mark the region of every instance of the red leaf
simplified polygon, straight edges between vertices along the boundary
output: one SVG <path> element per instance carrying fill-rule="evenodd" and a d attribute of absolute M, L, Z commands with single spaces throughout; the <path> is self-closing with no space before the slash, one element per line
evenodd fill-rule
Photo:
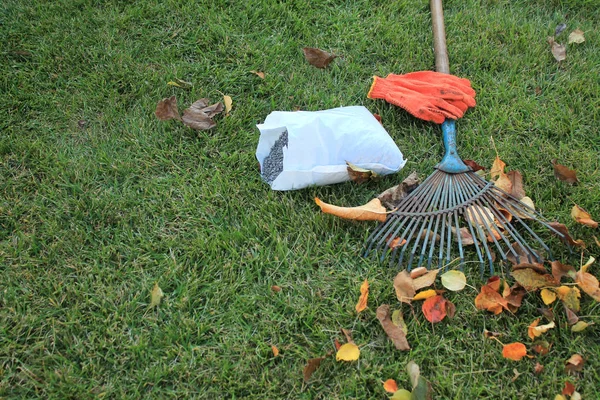
<path fill-rule="evenodd" d="M 444 297 L 440 295 L 434 296 L 425 300 L 422 306 L 422 310 L 427 320 L 432 323 L 436 323 L 442 321 L 446 317 L 447 313 L 447 301 Z"/>

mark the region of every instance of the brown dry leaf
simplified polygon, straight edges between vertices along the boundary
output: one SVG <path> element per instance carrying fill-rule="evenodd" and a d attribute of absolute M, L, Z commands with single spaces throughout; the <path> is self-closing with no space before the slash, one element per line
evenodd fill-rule
<path fill-rule="evenodd" d="M 539 262 L 543 264 L 543 259 L 537 254 L 528 250 L 528 249 L 516 242 L 511 245 L 512 248 L 519 257 L 518 261 L 515 255 L 510 250 L 507 255 L 507 260 L 511 262 L 514 265 L 519 265 L 524 262 L 528 262 L 528 254 L 530 257 L 532 262 L 536 261 L 536 255 L 541 258 Z"/>
<path fill-rule="evenodd" d="M 337 352 L 341 346 L 341 343 L 339 342 L 337 338 L 335 338 L 334 341 L 334 346 L 336 350 Z"/>
<path fill-rule="evenodd" d="M 570 309 L 564 304 L 563 305 L 567 319 L 568 325 L 572 325 L 576 324 L 579 320 L 579 318 L 574 311 Z"/>
<path fill-rule="evenodd" d="M 348 329 L 342 328 L 341 327 L 341 332 L 343 333 L 345 337 L 347 342 L 350 343 L 354 343 L 352 336 L 352 331 Z"/>
<path fill-rule="evenodd" d="M 262 79 L 265 79 L 265 74 L 264 72 L 252 70 L 253 71 L 249 71 L 252 73 L 256 75 Z"/>
<path fill-rule="evenodd" d="M 490 171 L 490 175 L 491 179 L 493 179 L 499 176 L 504 174 L 504 169 L 506 165 L 497 155 L 495 159 Z"/>
<path fill-rule="evenodd" d="M 312 65 L 318 68 L 325 68 L 338 56 L 326 52 L 317 48 L 305 47 L 303 49 L 304 55 L 307 61 Z"/>
<path fill-rule="evenodd" d="M 567 381 L 566 381 L 563 389 L 561 394 L 565 395 L 572 396 L 575 391 L 575 387 L 571 382 Z"/>
<path fill-rule="evenodd" d="M 549 225 L 564 236 L 560 238 L 564 243 L 574 246 L 579 247 L 586 249 L 586 245 L 582 239 L 575 240 L 570 236 L 567 228 L 565 225 L 558 222 L 550 222 Z"/>
<path fill-rule="evenodd" d="M 575 268 L 569 265 L 563 264 L 558 261 L 552 261 L 551 264 L 552 270 L 552 274 L 557 282 L 560 282 L 563 276 L 567 275 L 573 279 L 575 279 L 576 272 Z"/>
<path fill-rule="evenodd" d="M 566 364 L 565 368 L 568 373 L 582 371 L 584 366 L 584 360 L 582 356 L 578 354 L 574 354 L 566 361 L 565 365 Z"/>
<path fill-rule="evenodd" d="M 177 101 L 176 96 L 171 96 L 173 97 L 163 99 L 158 103 L 155 112 L 155 114 L 158 119 L 163 121 L 172 119 L 181 120 L 181 116 L 179 114 L 177 106 Z"/>
<path fill-rule="evenodd" d="M 468 159 L 466 160 L 462 160 L 464 164 L 465 163 L 468 166 L 475 172 L 482 170 L 485 170 L 485 168 L 473 160 L 468 160 Z"/>
<path fill-rule="evenodd" d="M 577 272 L 575 280 L 577 284 L 581 289 L 595 300 L 600 302 L 600 284 L 597 278 L 593 275 L 587 272 L 586 273 L 587 267 L 592 263 L 588 262 L 589 263 L 581 267 L 580 271 Z"/>
<path fill-rule="evenodd" d="M 382 206 L 380 200 L 376 198 L 364 205 L 357 207 L 341 207 L 329 204 L 322 201 L 319 198 L 315 197 L 315 202 L 321 208 L 322 212 L 340 217 L 341 218 L 359 221 L 371 221 L 371 220 L 383 222 L 385 221 L 387 216 L 385 207 Z"/>
<path fill-rule="evenodd" d="M 434 323 L 440 322 L 446 317 L 447 313 L 447 301 L 442 295 L 437 295 L 429 298 L 422 304 L 422 310 L 426 318 L 429 322 Z"/>
<path fill-rule="evenodd" d="M 521 374 L 521 372 L 520 374 L 516 368 L 514 369 L 513 370 L 514 375 L 511 379 L 511 382 L 515 382 Z"/>
<path fill-rule="evenodd" d="M 509 359 L 516 361 L 521 360 L 525 355 L 526 357 L 527 351 L 525 345 L 519 342 L 511 343 L 510 344 L 504 345 L 502 353 L 503 357 Z"/>
<path fill-rule="evenodd" d="M 556 326 L 554 321 L 553 321 L 548 324 L 544 325 L 539 325 L 538 327 L 539 319 L 536 319 L 528 328 L 528 335 L 532 340 L 546 332 L 550 329 L 554 328 Z"/>
<path fill-rule="evenodd" d="M 356 308 L 357 313 L 359 313 L 366 309 L 369 291 L 369 285 L 367 280 L 365 279 L 360 288 L 360 292 L 361 294 L 355 308 Z"/>
<path fill-rule="evenodd" d="M 271 345 L 271 347 L 274 357 L 277 357 L 279 354 L 279 350 L 275 345 Z"/>
<path fill-rule="evenodd" d="M 477 205 L 472 205 L 467 208 L 464 217 L 470 222 L 474 225 L 494 227 L 495 225 L 494 220 L 494 216 L 490 209 L 486 207 L 482 207 Z"/>
<path fill-rule="evenodd" d="M 536 362 L 534 369 L 534 373 L 537 375 L 541 374 L 543 372 L 544 366 Z"/>
<path fill-rule="evenodd" d="M 406 242 L 406 239 L 405 239 L 397 237 L 395 238 L 389 242 L 388 247 L 391 249 L 395 249 L 395 248 L 403 246 Z"/>
<path fill-rule="evenodd" d="M 575 30 L 569 34 L 568 39 L 568 44 L 576 43 L 579 44 L 584 42 L 585 41 L 584 32 L 579 29 Z"/>
<path fill-rule="evenodd" d="M 282 290 L 281 287 L 280 287 L 276 285 L 272 285 L 271 288 L 272 291 L 276 293 L 280 292 Z"/>
<path fill-rule="evenodd" d="M 598 222 L 594 221 L 588 212 L 576 204 L 572 209 L 571 215 L 575 221 L 586 226 L 593 228 L 598 228 Z"/>
<path fill-rule="evenodd" d="M 464 227 L 463 227 L 459 229 L 459 231 L 461 242 L 463 246 L 473 245 L 474 244 L 474 240 L 468 228 Z M 456 241 L 458 242 L 458 238 L 456 234 L 456 229 L 453 225 L 451 228 L 453 235 L 453 237 L 456 237 Z"/>
<path fill-rule="evenodd" d="M 514 313 L 520 308 L 522 301 L 523 297 L 525 296 L 527 292 L 525 288 L 518 284 L 516 284 L 509 288 L 508 285 L 505 285 L 505 289 L 503 293 L 503 297 L 507 300 L 509 310 Z"/>
<path fill-rule="evenodd" d="M 347 167 L 347 171 L 352 181 L 359 184 L 369 181 L 369 180 L 377 178 L 378 176 L 377 174 L 370 170 L 359 167 L 347 161 L 346 160 Z"/>
<path fill-rule="evenodd" d="M 523 262 L 521 263 L 513 266 L 512 270 L 514 271 L 524 269 L 531 269 L 540 274 L 545 275 L 547 271 L 546 270 L 543 264 L 537 263 L 533 263 Z"/>
<path fill-rule="evenodd" d="M 551 47 L 551 51 L 554 57 L 558 62 L 562 61 L 566 59 L 566 48 L 565 46 L 561 44 L 556 42 L 554 37 L 548 37 L 548 39 L 547 40 Z"/>
<path fill-rule="evenodd" d="M 520 200 L 526 196 L 525 192 L 523 188 L 522 176 L 519 171 L 512 171 L 508 172 L 507 176 L 511 183 L 511 189 L 510 194 L 514 197 Z"/>
<path fill-rule="evenodd" d="M 193 103 L 188 109 L 184 110 L 182 120 L 185 125 L 196 130 L 207 130 L 216 126 L 216 124 L 212 118 L 224 110 L 223 104 L 219 102 L 209 106 L 208 104 L 209 100 L 205 98 L 202 98 Z"/>
<path fill-rule="evenodd" d="M 572 184 L 578 183 L 577 174 L 575 170 L 572 170 L 565 166 L 557 163 L 557 159 L 553 159 L 551 162 L 553 166 L 554 170 L 554 174 L 556 178 L 562 181 Z"/>
<path fill-rule="evenodd" d="M 552 321 L 555 319 L 553 311 L 550 309 L 542 307 L 543 308 L 538 308 L 537 311 L 547 319 L 547 320 Z"/>
<path fill-rule="evenodd" d="M 544 355 L 548 354 L 552 346 L 551 344 L 546 341 L 542 340 L 538 340 L 533 343 L 531 349 L 536 353 L 540 355 Z"/>
<path fill-rule="evenodd" d="M 530 268 L 525 268 L 512 271 L 511 274 L 520 285 L 522 286 L 528 291 L 536 290 L 540 288 L 549 287 L 553 287 L 558 286 L 558 283 L 552 275 L 548 274 L 543 275 Z"/>
<path fill-rule="evenodd" d="M 388 379 L 383 383 L 383 387 L 386 392 L 390 393 L 394 393 L 399 390 L 396 382 L 394 379 Z"/>
<path fill-rule="evenodd" d="M 407 270 L 404 270 L 398 273 L 394 279 L 393 285 L 396 293 L 396 295 L 399 301 L 404 302 L 410 304 L 415 295 L 416 291 L 413 285 L 413 280 Z"/>
<path fill-rule="evenodd" d="M 317 357 L 319 358 L 315 358 L 309 359 L 303 371 L 304 382 L 307 383 L 310 378 L 312 375 L 320 365 L 321 363 L 325 358 L 326 357 Z"/>
<path fill-rule="evenodd" d="M 510 179 L 507 174 L 501 173 L 497 180 L 494 183 L 495 186 L 500 189 L 509 194 L 511 193 L 513 189 L 511 180 Z"/>
<path fill-rule="evenodd" d="M 501 333 L 497 332 L 490 331 L 486 329 L 484 329 L 484 337 L 490 339 L 488 338 L 493 338 L 498 337 L 502 335 Z"/>
<path fill-rule="evenodd" d="M 385 207 L 390 210 L 397 208 L 399 202 L 405 197 L 418 187 L 420 181 L 415 170 L 409 176 L 402 181 L 402 183 L 393 187 L 388 189 L 377 196 Z"/>
<path fill-rule="evenodd" d="M 487 310 L 497 315 L 501 313 L 503 309 L 509 309 L 507 300 L 499 293 L 498 294 L 498 289 L 494 289 L 494 284 L 488 283 L 482 287 L 480 292 L 475 299 L 475 305 L 477 309 L 483 310 Z"/>
<path fill-rule="evenodd" d="M 425 300 L 429 298 L 437 295 L 437 294 L 436 290 L 432 289 L 428 289 L 430 290 L 425 290 L 421 292 L 417 293 L 413 299 L 413 301 Z"/>
<path fill-rule="evenodd" d="M 551 290 L 545 288 L 541 290 L 541 297 L 545 305 L 547 305 L 551 304 L 556 300 L 557 296 L 555 292 Z"/>
<path fill-rule="evenodd" d="M 390 306 L 386 304 L 383 304 L 377 308 L 376 314 L 377 318 L 380 322 L 385 332 L 390 339 L 398 350 L 410 350 L 410 347 L 407 341 L 405 332 L 398 326 L 393 323 L 391 319 Z"/>
<path fill-rule="evenodd" d="M 413 280 L 413 286 L 415 290 L 418 290 L 432 285 L 435 281 L 437 275 L 439 271 L 439 269 L 434 269 L 436 270 L 431 270 L 424 274 Z"/>

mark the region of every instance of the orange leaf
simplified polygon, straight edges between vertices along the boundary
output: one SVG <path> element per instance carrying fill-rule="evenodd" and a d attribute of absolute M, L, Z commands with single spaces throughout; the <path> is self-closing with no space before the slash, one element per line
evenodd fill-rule
<path fill-rule="evenodd" d="M 442 295 L 438 295 L 429 298 L 422 304 L 422 310 L 426 318 L 429 322 L 434 323 L 440 322 L 446 317 L 447 313 L 446 307 L 447 301 Z"/>
<path fill-rule="evenodd" d="M 413 300 L 416 301 L 421 300 L 425 300 L 434 296 L 438 294 L 437 293 L 436 290 L 432 289 L 428 289 L 430 290 L 425 290 L 418 293 L 414 296 Z"/>
<path fill-rule="evenodd" d="M 584 360 L 582 356 L 578 354 L 573 354 L 566 362 L 565 370 L 566 368 L 567 372 L 570 372 L 581 371 L 583 368 L 584 364 Z"/>
<path fill-rule="evenodd" d="M 497 156 L 492 166 L 490 171 L 491 179 L 493 179 L 497 176 L 499 176 L 504 173 L 504 169 L 506 165 L 501 159 Z"/>
<path fill-rule="evenodd" d="M 538 326 L 539 320 L 540 319 L 536 319 L 528 328 L 528 335 L 532 340 L 536 337 L 541 336 L 541 334 L 546 332 L 550 329 L 555 327 L 555 325 L 554 321 L 550 322 L 549 324 Z"/>
<path fill-rule="evenodd" d="M 572 208 L 571 215 L 574 220 L 581 224 L 588 226 L 592 228 L 598 228 L 598 222 L 594 221 L 589 213 L 578 205 L 576 205 Z"/>
<path fill-rule="evenodd" d="M 271 345 L 271 347 L 274 357 L 277 357 L 279 355 L 279 351 L 277 347 L 275 345 Z"/>
<path fill-rule="evenodd" d="M 394 393 L 399 390 L 396 382 L 394 379 L 388 379 L 383 383 L 383 387 L 386 392 L 390 393 Z"/>
<path fill-rule="evenodd" d="M 498 293 L 497 289 L 493 288 L 497 285 L 493 282 L 487 284 L 482 287 L 480 292 L 475 299 L 475 305 L 477 309 L 487 310 L 496 314 L 500 314 L 504 308 L 508 310 L 508 304 L 507 300 Z"/>
<path fill-rule="evenodd" d="M 281 287 L 280 287 L 276 285 L 272 285 L 271 288 L 272 291 L 276 293 L 280 292 L 281 291 Z"/>
<path fill-rule="evenodd" d="M 557 282 L 560 282 L 563 276 L 567 275 L 573 278 L 575 277 L 575 268 L 569 265 L 563 264 L 558 261 L 552 261 L 551 264 L 552 270 L 552 274 Z"/>
<path fill-rule="evenodd" d="M 395 249 L 395 248 L 403 246 L 406 242 L 406 240 L 402 238 L 396 237 L 390 243 L 389 241 L 388 247 L 391 249 Z"/>
<path fill-rule="evenodd" d="M 557 163 L 557 159 L 551 160 L 554 170 L 554 174 L 557 179 L 564 181 L 571 184 L 578 183 L 577 175 L 575 170 L 572 170 L 565 166 Z"/>
<path fill-rule="evenodd" d="M 322 212 L 334 215 L 346 219 L 361 221 L 366 221 L 373 220 L 383 222 L 386 220 L 387 213 L 385 207 L 381 204 L 380 200 L 376 198 L 364 205 L 357 207 L 340 207 L 326 203 L 315 197 L 315 202 L 321 208 Z"/>
<path fill-rule="evenodd" d="M 360 288 L 360 292 L 361 294 L 357 304 L 356 305 L 356 309 L 357 313 L 359 313 L 365 309 L 366 309 L 367 305 L 367 301 L 369 292 L 369 285 L 367 280 L 365 280 L 361 286 Z"/>
<path fill-rule="evenodd" d="M 600 301 L 600 285 L 598 279 L 590 273 L 578 271 L 576 275 L 576 282 L 581 289 L 597 301 Z"/>
<path fill-rule="evenodd" d="M 525 355 L 526 357 L 527 351 L 525 345 L 516 341 L 515 343 L 504 345 L 502 353 L 503 357 L 509 359 L 517 361 L 521 360 Z"/>
<path fill-rule="evenodd" d="M 575 390 L 575 387 L 571 382 L 567 381 L 565 383 L 564 389 L 563 387 L 562 394 L 565 395 L 572 396 Z"/>

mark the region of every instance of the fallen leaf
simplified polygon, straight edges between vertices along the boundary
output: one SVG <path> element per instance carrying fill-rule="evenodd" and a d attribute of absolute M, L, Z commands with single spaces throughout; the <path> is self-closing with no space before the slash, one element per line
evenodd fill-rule
<path fill-rule="evenodd" d="M 173 97 L 163 99 L 158 103 L 155 112 L 155 114 L 158 119 L 163 121 L 172 119 L 181 120 L 181 116 L 179 114 L 177 106 L 177 101 L 176 96 L 171 96 Z"/>
<path fill-rule="evenodd" d="M 487 338 L 492 338 L 501 336 L 502 334 L 498 332 L 493 332 L 486 329 L 484 329 L 484 337 Z"/>
<path fill-rule="evenodd" d="M 475 172 L 482 170 L 485 170 L 485 168 L 473 160 L 468 160 L 468 159 L 466 160 L 462 160 L 464 164 L 465 163 L 468 166 Z"/>
<path fill-rule="evenodd" d="M 184 110 L 182 120 L 185 125 L 196 130 L 207 130 L 216 126 L 216 124 L 212 118 L 216 115 L 222 112 L 224 108 L 222 103 L 219 102 L 209 106 L 208 104 L 209 100 L 205 98 L 202 98 L 193 103 L 188 109 Z"/>
<path fill-rule="evenodd" d="M 543 372 L 544 366 L 536 362 L 535 366 L 534 367 L 534 373 L 537 375 L 541 374 Z"/>
<path fill-rule="evenodd" d="M 557 282 L 560 282 L 563 276 L 567 275 L 573 279 L 575 279 L 576 272 L 575 268 L 569 265 L 563 264 L 558 261 L 551 261 L 552 274 Z"/>
<path fill-rule="evenodd" d="M 253 71 L 249 71 L 252 73 L 256 75 L 262 79 L 265 79 L 265 74 L 264 72 L 252 70 Z"/>
<path fill-rule="evenodd" d="M 535 290 L 540 288 L 558 286 L 558 284 L 553 276 L 549 274 L 545 274 L 543 275 L 529 268 L 513 270 L 511 274 L 519 284 L 529 291 Z"/>
<path fill-rule="evenodd" d="M 347 167 L 347 171 L 352 181 L 358 184 L 361 184 L 370 180 L 378 177 L 377 174 L 370 170 L 359 167 L 347 161 L 346 160 Z"/>
<path fill-rule="evenodd" d="M 184 89 L 188 89 L 192 87 L 194 85 L 190 82 L 187 82 L 180 79 L 175 78 L 174 81 L 170 81 L 166 83 L 168 84 L 166 85 L 173 86 Z"/>
<path fill-rule="evenodd" d="M 319 358 L 315 358 L 309 359 L 303 371 L 304 382 L 307 383 L 310 378 L 312 375 L 320 365 L 321 363 L 325 358 L 326 357 L 317 357 Z"/>
<path fill-rule="evenodd" d="M 547 308 L 539 308 L 536 310 L 548 320 L 551 321 L 555 320 L 554 319 L 554 314 L 552 310 Z"/>
<path fill-rule="evenodd" d="M 329 204 L 322 201 L 319 198 L 315 197 L 315 202 L 321 208 L 322 212 L 336 216 L 341 218 L 359 221 L 371 221 L 371 220 L 383 222 L 385 221 L 387 216 L 385 207 L 382 206 L 380 200 L 376 198 L 364 205 L 357 207 L 341 207 Z"/>
<path fill-rule="evenodd" d="M 427 320 L 432 323 L 437 323 L 442 321 L 446 317 L 447 313 L 446 307 L 447 301 L 442 295 L 436 295 L 438 296 L 431 297 L 424 301 L 422 306 L 422 310 Z"/>
<path fill-rule="evenodd" d="M 584 366 L 584 360 L 582 356 L 578 354 L 573 354 L 565 363 L 565 368 L 568 373 L 577 372 L 582 371 Z"/>
<path fill-rule="evenodd" d="M 364 310 L 366 310 L 369 291 L 369 285 L 367 280 L 365 279 L 360 288 L 360 292 L 361 294 L 355 308 L 356 308 L 357 313 L 359 313 Z"/>
<path fill-rule="evenodd" d="M 511 287 L 508 287 L 508 285 L 505 285 L 505 289 L 503 293 L 503 296 L 506 300 L 508 304 L 508 308 L 512 313 L 516 312 L 520 308 L 523 298 L 527 292 L 526 289 L 517 283 Z"/>
<path fill-rule="evenodd" d="M 437 294 L 436 290 L 432 289 L 427 289 L 429 290 L 425 290 L 418 293 L 414 296 L 413 301 L 425 300 L 432 297 L 437 295 Z"/>
<path fill-rule="evenodd" d="M 497 177 L 504 174 L 504 169 L 506 165 L 497 155 L 494 161 L 490 171 L 490 175 L 491 179 L 495 179 Z"/>
<path fill-rule="evenodd" d="M 392 210 L 396 208 L 401 200 L 409 194 L 418 187 L 420 181 L 415 170 L 409 176 L 402 181 L 402 183 L 393 187 L 388 189 L 380 194 L 377 198 L 379 198 L 381 202 L 387 209 Z"/>
<path fill-rule="evenodd" d="M 594 221 L 588 212 L 576 204 L 572 209 L 571 215 L 575 221 L 586 226 L 593 228 L 598 228 L 598 222 Z"/>
<path fill-rule="evenodd" d="M 317 48 L 305 47 L 303 49 L 304 55 L 307 61 L 312 65 L 318 68 L 325 68 L 338 56 L 326 52 Z"/>
<path fill-rule="evenodd" d="M 579 289 L 576 287 L 560 286 L 554 290 L 558 298 L 562 301 L 565 306 L 571 310 L 575 311 L 579 311 L 580 307 L 580 302 L 579 300 L 581 296 Z"/>
<path fill-rule="evenodd" d="M 397 325 L 393 323 L 392 319 L 390 317 L 390 308 L 388 304 L 383 304 L 377 308 L 376 314 L 377 318 L 380 322 L 386 334 L 390 338 L 397 350 L 409 350 L 410 346 L 407 341 L 405 331 Z"/>
<path fill-rule="evenodd" d="M 408 332 L 408 327 L 405 321 L 404 320 L 401 310 L 393 310 L 391 319 L 393 324 L 403 330 L 404 333 Z"/>
<path fill-rule="evenodd" d="M 466 277 L 462 271 L 455 270 L 451 270 L 441 275 L 441 282 L 443 286 L 447 289 L 451 291 L 459 291 L 463 289 L 466 285 Z"/>
<path fill-rule="evenodd" d="M 412 393 L 409 391 L 405 389 L 399 389 L 399 390 L 395 392 L 393 396 L 389 399 L 392 400 L 413 400 Z"/>
<path fill-rule="evenodd" d="M 536 262 L 536 256 L 540 259 L 543 264 L 543 259 L 535 252 L 526 248 L 522 245 L 517 242 L 515 242 L 510 245 L 514 251 L 516 255 L 511 251 L 507 251 L 507 260 L 511 262 L 513 266 L 520 265 L 525 262 Z M 518 260 L 517 258 L 517 254 L 518 256 Z"/>
<path fill-rule="evenodd" d="M 400 302 L 404 302 L 410 304 L 415 295 L 416 291 L 413 285 L 413 280 L 407 270 L 404 270 L 398 273 L 394 279 L 393 284 L 397 297 Z"/>
<path fill-rule="evenodd" d="M 557 394 L 556 396 L 555 394 L 554 400 L 567 400 L 564 396 Z"/>
<path fill-rule="evenodd" d="M 580 332 L 586 329 L 589 325 L 589 324 L 583 321 L 579 321 L 572 326 L 571 327 L 571 331 L 574 332 Z"/>
<path fill-rule="evenodd" d="M 580 393 L 576 391 L 574 392 L 573 393 L 570 399 L 571 400 L 582 400 L 582 397 Z"/>
<path fill-rule="evenodd" d="M 593 236 L 595 242 L 598 247 L 600 247 L 600 240 L 595 236 Z"/>
<path fill-rule="evenodd" d="M 575 280 L 578 286 L 587 294 L 597 301 L 600 301 L 600 284 L 597 278 L 593 275 L 587 272 L 588 267 L 596 260 L 591 256 L 589 261 L 584 265 L 580 269 L 576 274 Z"/>
<path fill-rule="evenodd" d="M 556 326 L 554 321 L 550 322 L 549 324 L 543 325 L 538 326 L 539 320 L 540 319 L 536 319 L 528 328 L 528 335 L 532 340 L 540 336 L 544 333 L 553 328 Z"/>
<path fill-rule="evenodd" d="M 503 357 L 509 359 L 516 361 L 521 360 L 525 355 L 526 357 L 527 351 L 525 345 L 519 342 L 511 343 L 510 344 L 504 345 L 502 353 Z"/>
<path fill-rule="evenodd" d="M 552 345 L 546 341 L 540 340 L 538 340 L 533 343 L 531 349 L 535 352 L 540 355 L 544 355 L 548 354 Z"/>
<path fill-rule="evenodd" d="M 406 240 L 402 238 L 396 237 L 390 241 L 388 240 L 389 243 L 388 246 L 391 249 L 395 249 L 395 248 L 403 246 L 406 242 Z"/>
<path fill-rule="evenodd" d="M 488 283 L 482 287 L 480 292 L 475 299 L 475 305 L 477 309 L 490 311 L 497 315 L 501 313 L 503 309 L 509 310 L 508 303 L 506 299 L 494 288 L 494 284 Z"/>
<path fill-rule="evenodd" d="M 468 228 L 464 227 L 459 228 L 460 239 L 463 246 L 473 245 L 474 244 L 474 240 Z M 458 235 L 456 235 L 456 229 L 453 225 L 451 228 L 452 234 L 453 232 L 453 237 L 456 237 L 456 241 L 458 242 Z"/>
<path fill-rule="evenodd" d="M 562 23 L 558 25 L 557 26 L 555 29 L 555 36 L 557 36 L 564 31 L 567 27 L 568 26 L 564 23 Z"/>
<path fill-rule="evenodd" d="M 231 97 L 227 95 L 223 95 L 223 101 L 225 109 L 225 114 L 227 117 L 232 109 L 232 99 Z"/>
<path fill-rule="evenodd" d="M 551 47 L 551 51 L 554 57 L 558 62 L 562 61 L 566 59 L 566 47 L 563 45 L 555 41 L 554 37 L 548 37 L 548 43 L 549 43 Z"/>
<path fill-rule="evenodd" d="M 522 373 L 520 373 L 515 369 L 513 369 L 514 376 L 511 378 L 511 382 L 515 382 L 521 374 Z"/>
<path fill-rule="evenodd" d="M 421 376 L 419 376 L 416 386 L 412 389 L 410 400 L 432 400 L 432 388 L 430 383 Z"/>
<path fill-rule="evenodd" d="M 353 361 L 358 360 L 360 354 L 360 350 L 356 344 L 352 343 L 347 343 L 342 345 L 336 354 L 336 361 Z"/>
<path fill-rule="evenodd" d="M 576 43 L 579 44 L 584 42 L 585 41 L 584 32 L 579 29 L 575 30 L 569 34 L 568 39 L 568 44 Z"/>
<path fill-rule="evenodd" d="M 548 305 L 552 303 L 556 300 L 557 297 L 555 292 L 545 288 L 541 290 L 541 297 L 544 303 L 544 304 Z"/>
<path fill-rule="evenodd" d="M 507 174 L 501 173 L 498 178 L 494 183 L 495 186 L 500 189 L 509 194 L 511 193 L 513 189 L 512 187 L 512 183 Z"/>
<path fill-rule="evenodd" d="M 507 176 L 511 183 L 511 190 L 509 193 L 514 197 L 520 200 L 527 196 L 523 188 L 522 176 L 519 171 L 515 170 L 508 172 Z"/>
<path fill-rule="evenodd" d="M 435 281 L 437 275 L 439 271 L 439 269 L 434 269 L 436 270 L 431 270 L 424 274 L 414 279 L 413 280 L 413 286 L 415 290 L 418 290 L 425 287 L 431 286 Z"/>
<path fill-rule="evenodd" d="M 271 345 L 271 347 L 274 357 L 277 357 L 279 354 L 279 350 L 275 345 Z"/>
<path fill-rule="evenodd" d="M 553 159 L 551 162 L 553 166 L 554 170 L 554 174 L 556 178 L 562 181 L 572 184 L 578 183 L 577 174 L 575 170 L 572 170 L 565 166 L 557 163 L 557 159 Z"/>
<path fill-rule="evenodd" d="M 567 320 L 568 325 L 572 325 L 576 324 L 579 320 L 579 318 L 575 313 L 574 311 L 570 309 L 564 304 L 563 304 Z"/>
<path fill-rule="evenodd" d="M 388 379 L 383 383 L 383 387 L 386 392 L 390 393 L 394 393 L 398 391 L 398 387 L 396 381 L 393 379 Z"/>
<path fill-rule="evenodd" d="M 522 269 L 531 269 L 539 274 L 545 275 L 547 271 L 543 264 L 538 263 L 534 263 L 522 262 L 521 264 L 513 265 L 513 271 L 514 271 Z"/>
<path fill-rule="evenodd" d="M 341 327 L 341 332 L 343 333 L 345 337 L 347 342 L 350 343 L 354 343 L 352 336 L 352 331 L 348 329 L 342 328 Z"/>
<path fill-rule="evenodd" d="M 151 291 L 151 301 L 149 307 L 155 307 L 159 305 L 161 301 L 161 300 L 164 296 L 164 294 L 162 290 L 158 285 L 158 283 L 155 283 Z"/>
<path fill-rule="evenodd" d="M 406 369 L 410 379 L 412 388 L 414 388 L 418 385 L 418 381 L 420 377 L 420 367 L 412 360 L 407 363 Z"/>
<path fill-rule="evenodd" d="M 417 267 L 419 268 L 412 269 L 410 272 L 410 277 L 413 279 L 415 279 L 426 274 L 429 270 L 425 267 Z"/>
<path fill-rule="evenodd" d="M 281 287 L 280 287 L 276 285 L 272 285 L 271 288 L 272 291 L 276 293 L 280 292 L 282 290 Z"/>
<path fill-rule="evenodd" d="M 575 389 L 575 387 L 571 382 L 567 381 L 566 381 L 563 389 L 561 394 L 570 396 L 574 393 Z"/>
<path fill-rule="evenodd" d="M 574 240 L 569 234 L 567 227 L 563 224 L 556 222 L 550 222 L 549 225 L 564 236 L 560 238 L 565 244 L 572 245 L 577 247 L 586 248 L 586 245 L 582 239 Z"/>
<path fill-rule="evenodd" d="M 341 344 L 336 337 L 334 340 L 334 346 L 337 352 L 339 350 L 342 345 Z"/>
<path fill-rule="evenodd" d="M 472 205 L 467 208 L 464 216 L 471 224 L 481 226 L 487 226 L 491 228 L 495 228 L 494 218 L 493 214 L 489 208 L 476 205 Z"/>

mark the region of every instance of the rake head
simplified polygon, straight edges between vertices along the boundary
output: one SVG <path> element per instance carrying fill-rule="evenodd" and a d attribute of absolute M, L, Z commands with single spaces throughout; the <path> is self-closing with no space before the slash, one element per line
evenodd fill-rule
<path fill-rule="evenodd" d="M 425 180 L 421 185 L 402 200 L 395 211 L 369 236 L 365 255 L 382 253 L 380 259 L 390 256 L 390 264 L 406 265 L 409 270 L 415 267 L 425 266 L 429 269 L 446 267 L 455 259 L 459 260 L 461 270 L 465 262 L 465 246 L 472 246 L 477 254 L 482 275 L 487 262 L 490 274 L 494 274 L 494 262 L 497 257 L 504 261 L 512 260 L 518 262 L 543 262 L 541 256 L 528 242 L 536 243 L 535 247 L 542 249 L 552 259 L 550 249 L 538 235 L 526 224 L 525 220 L 536 220 L 562 238 L 562 233 L 557 231 L 532 208 L 472 172 L 448 173 L 438 169 Z"/>

